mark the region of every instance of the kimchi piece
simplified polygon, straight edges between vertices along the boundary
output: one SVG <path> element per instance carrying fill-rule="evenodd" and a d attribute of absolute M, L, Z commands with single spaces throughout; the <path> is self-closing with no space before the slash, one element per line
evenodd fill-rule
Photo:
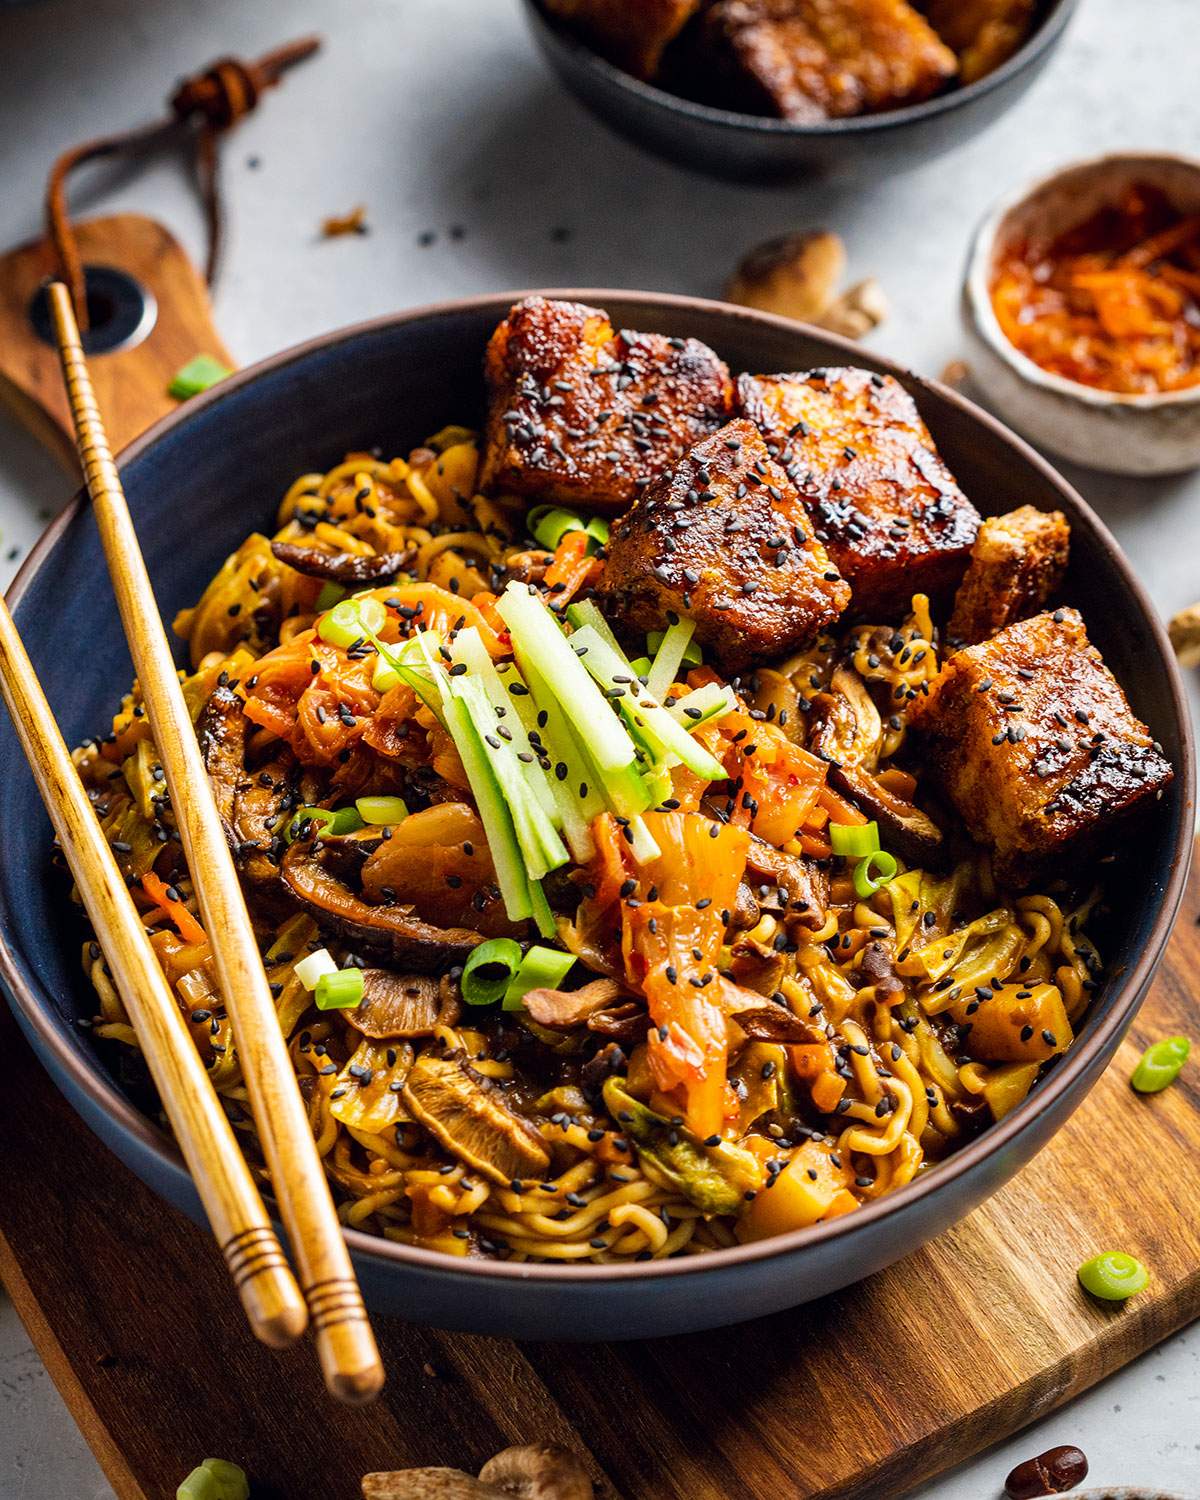
<path fill-rule="evenodd" d="M 992 305 L 1004 334 L 1012 344 L 1044 370 L 1088 386 L 1131 396 L 1188 389 L 1200 382 L 1200 214 L 1182 215 L 1159 189 L 1145 185 L 1131 185 L 1121 199 L 1052 240 L 1033 237 L 1011 242 L 1003 252 L 991 286 Z"/>

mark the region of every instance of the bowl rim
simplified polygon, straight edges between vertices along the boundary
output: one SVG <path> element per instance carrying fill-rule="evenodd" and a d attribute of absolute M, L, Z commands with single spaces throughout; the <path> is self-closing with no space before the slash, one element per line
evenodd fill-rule
<path fill-rule="evenodd" d="M 525 10 L 548 38 L 605 83 L 651 107 L 681 114 L 701 123 L 744 134 L 759 133 L 788 140 L 872 134 L 941 115 L 983 97 L 1025 69 L 1058 40 L 1081 0 L 1046 0 L 1047 9 L 1039 25 L 1010 58 L 981 79 L 918 103 L 876 113 L 805 123 L 789 121 L 728 110 L 684 98 L 638 78 L 615 65 L 546 14 L 541 0 L 523 0 Z"/>
<path fill-rule="evenodd" d="M 957 391 L 825 330 L 759 311 L 700 297 L 614 288 L 534 288 L 464 297 L 386 314 L 326 332 L 249 365 L 167 414 L 117 455 L 119 469 L 140 458 L 165 437 L 249 386 L 340 344 L 416 323 L 464 313 L 503 315 L 511 304 L 532 294 L 594 304 L 641 304 L 647 312 L 701 313 L 817 339 L 852 363 L 858 358 L 901 380 L 926 388 L 1016 451 L 1074 505 L 1118 570 L 1129 596 L 1148 624 L 1165 671 L 1173 715 L 1181 730 L 1181 761 L 1174 781 L 1182 801 L 1170 868 L 1147 941 L 1123 974 L 1112 976 L 1120 997 L 1094 1032 L 1072 1048 L 1020 1105 L 930 1172 L 849 1215 L 785 1234 L 679 1259 L 600 1265 L 460 1259 L 345 1227 L 346 1242 L 355 1254 L 446 1276 L 492 1277 L 498 1280 L 599 1283 L 650 1280 L 752 1264 L 841 1238 L 950 1187 L 1023 1132 L 1041 1110 L 1053 1104 L 1096 1057 L 1116 1046 L 1162 957 L 1184 894 L 1194 844 L 1196 755 L 1190 712 L 1181 675 L 1161 620 L 1114 537 L 1074 487 L 1025 441 Z M 0 976 L 30 1026 L 89 1104 L 108 1115 L 160 1165 L 190 1182 L 182 1157 L 168 1134 L 133 1106 L 104 1071 L 67 1045 L 36 982 L 25 977 L 6 930 L 0 930 Z M 28 555 L 5 596 L 14 614 L 24 593 L 69 526 L 89 503 L 81 488 L 45 530 Z"/>
<path fill-rule="evenodd" d="M 1200 403 L 1200 384 L 1177 391 L 1125 393 L 1089 386 L 1044 369 L 1010 342 L 1000 325 L 990 296 L 990 271 L 992 257 L 1009 216 L 1061 181 L 1083 173 L 1100 173 L 1140 163 L 1173 163 L 1193 173 L 1200 184 L 1200 156 L 1163 150 L 1130 148 L 1102 153 L 1065 163 L 1002 196 L 987 211 L 972 233 L 963 281 L 963 292 L 977 336 L 1027 385 L 1070 399 L 1082 406 L 1105 412 L 1116 410 L 1131 411 L 1185 408 Z"/>

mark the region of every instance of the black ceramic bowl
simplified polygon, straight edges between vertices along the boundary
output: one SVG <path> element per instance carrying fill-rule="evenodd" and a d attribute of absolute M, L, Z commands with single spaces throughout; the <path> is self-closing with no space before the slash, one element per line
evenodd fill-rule
<path fill-rule="evenodd" d="M 1022 502 L 1066 511 L 1072 524 L 1072 561 L 1064 597 L 1082 608 L 1094 637 L 1178 770 L 1174 787 L 1138 829 L 1137 874 L 1102 939 L 1109 974 L 1078 1040 L 1026 1102 L 950 1160 L 889 1197 L 821 1227 L 695 1258 L 608 1267 L 460 1261 L 350 1231 L 348 1237 L 370 1305 L 443 1326 L 531 1338 L 623 1338 L 683 1332 L 752 1318 L 831 1292 L 896 1260 L 969 1212 L 1042 1147 L 1101 1073 L 1147 989 L 1180 899 L 1191 849 L 1193 771 L 1189 724 L 1177 668 L 1154 612 L 1111 536 L 1075 492 L 1024 444 L 968 402 L 843 342 L 769 316 L 691 298 L 586 290 L 562 294 L 608 308 L 619 325 L 701 338 L 740 370 L 771 371 L 854 362 L 897 375 L 910 388 L 952 471 L 983 510 L 1004 510 Z M 404 452 L 446 422 L 478 419 L 482 405 L 481 359 L 486 339 L 517 293 L 400 314 L 321 338 L 240 373 L 159 424 L 121 456 L 122 475 L 164 616 L 195 600 L 224 557 L 254 528 L 269 527 L 279 498 L 297 473 L 332 466 L 347 450 L 381 443 L 386 452 Z M 175 1147 L 121 1090 L 76 1018 L 93 1014 L 95 1002 L 79 966 L 80 929 L 51 860 L 51 831 L 9 723 L 0 721 L 0 822 L 6 842 L 0 868 L 0 969 L 24 1031 L 73 1104 L 119 1157 L 167 1199 L 198 1217 L 198 1202 Z M 132 673 L 89 509 L 77 499 L 39 541 L 10 593 L 16 619 L 69 742 L 103 728 Z"/>
<path fill-rule="evenodd" d="M 969 139 L 1015 102 L 1042 69 L 1080 0 L 1040 0 L 1037 20 L 1029 38 L 1013 57 L 987 76 L 965 87 L 953 88 L 925 102 L 886 112 L 805 125 L 709 107 L 647 84 L 603 59 L 558 19 L 547 14 L 540 0 L 521 0 L 537 46 L 562 82 L 592 113 L 629 140 L 676 163 L 707 174 L 742 182 L 778 182 L 834 173 L 866 178 L 914 167 Z"/>

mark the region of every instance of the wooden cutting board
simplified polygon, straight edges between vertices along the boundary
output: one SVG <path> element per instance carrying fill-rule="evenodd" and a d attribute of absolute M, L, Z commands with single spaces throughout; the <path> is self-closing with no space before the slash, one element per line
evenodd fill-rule
<path fill-rule="evenodd" d="M 1126 1080 L 1143 1045 L 1167 1033 L 1200 1034 L 1194 997 L 1200 965 L 1200 865 L 1158 980 L 1118 1057 L 1070 1122 L 1022 1173 L 966 1220 L 902 1263 L 834 1297 L 735 1329 L 629 1345 L 524 1345 L 419 1329 L 396 1320 L 375 1319 L 390 1380 L 379 1402 L 364 1410 L 335 1409 L 324 1394 L 309 1348 L 272 1355 L 249 1337 L 210 1239 L 138 1182 L 81 1124 L 25 1046 L 8 1014 L 0 1011 L 0 1184 L 0 1273 L 58 1387 L 122 1500 L 169 1500 L 183 1475 L 205 1455 L 233 1458 L 253 1473 L 255 1500 L 355 1500 L 363 1472 L 412 1465 L 477 1466 L 508 1443 L 556 1439 L 590 1456 L 603 1500 L 889 1500 L 1067 1401 L 1200 1314 L 1200 1218 L 1196 1215 L 1200 1129 L 1200 1066 L 1193 1060 L 1178 1083 L 1150 1100 L 1134 1095 Z M 1106 1247 L 1131 1250 L 1151 1268 L 1151 1288 L 1124 1306 L 1099 1306 L 1080 1293 L 1073 1272 L 1082 1260 Z"/>
<path fill-rule="evenodd" d="M 667 1340 L 606 1346 L 519 1345 L 375 1320 L 390 1380 L 381 1400 L 366 1410 L 335 1408 L 325 1396 L 310 1348 L 273 1355 L 250 1338 L 210 1238 L 155 1197 L 77 1120 L 0 1006 L 0 1274 L 55 1382 L 122 1500 L 170 1500 L 181 1477 L 206 1455 L 232 1458 L 253 1474 L 255 1500 L 355 1500 L 363 1472 L 413 1465 L 478 1466 L 507 1444 L 556 1439 L 590 1456 L 602 1500 L 888 1500 L 1046 1414 L 1200 1314 L 1200 1224 L 1196 1213 L 1200 1124 L 1200 1064 L 1192 1063 L 1180 1083 L 1150 1101 L 1132 1094 L 1126 1079 L 1147 1042 L 1178 1031 L 1200 1037 L 1193 1000 L 1200 957 L 1200 868 L 1158 981 L 1120 1055 L 1075 1116 L 1031 1166 L 973 1215 L 902 1264 L 832 1298 L 739 1328 Z M 90 258 L 136 270 L 158 296 L 160 321 L 138 349 L 91 360 L 100 399 L 119 447 L 164 412 L 169 375 L 196 351 L 224 355 L 199 278 L 169 234 L 151 221 L 124 216 L 79 227 Z M 0 395 L 62 456 L 67 448 L 52 353 L 29 342 L 24 304 L 46 269 L 40 252 L 29 246 L 0 260 Z M 1106 1247 L 1132 1250 L 1152 1269 L 1151 1288 L 1124 1307 L 1100 1307 L 1080 1293 L 1073 1272 L 1082 1260 Z"/>

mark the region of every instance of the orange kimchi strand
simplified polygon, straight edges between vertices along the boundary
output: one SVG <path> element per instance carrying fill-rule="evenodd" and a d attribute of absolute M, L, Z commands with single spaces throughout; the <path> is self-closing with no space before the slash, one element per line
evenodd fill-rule
<path fill-rule="evenodd" d="M 590 538 L 583 530 L 578 529 L 566 532 L 554 552 L 553 559 L 546 569 L 542 586 L 554 608 L 560 611 L 583 586 L 593 584 L 603 567 L 602 562 L 587 555 Z"/>
<path fill-rule="evenodd" d="M 1130 395 L 1185 389 L 1200 384 L 1200 215 L 1181 216 L 1158 189 L 1134 184 L 1118 205 L 1103 210 L 1051 242 L 1027 240 L 1006 247 L 990 288 L 994 310 L 1005 336 L 1019 350 L 1048 372 L 1088 385 Z"/>
<path fill-rule="evenodd" d="M 190 944 L 202 944 L 207 942 L 207 936 L 202 926 L 180 898 L 159 876 L 152 872 L 147 872 L 142 878 L 143 889 L 153 904 L 167 915 L 184 941 Z"/>

